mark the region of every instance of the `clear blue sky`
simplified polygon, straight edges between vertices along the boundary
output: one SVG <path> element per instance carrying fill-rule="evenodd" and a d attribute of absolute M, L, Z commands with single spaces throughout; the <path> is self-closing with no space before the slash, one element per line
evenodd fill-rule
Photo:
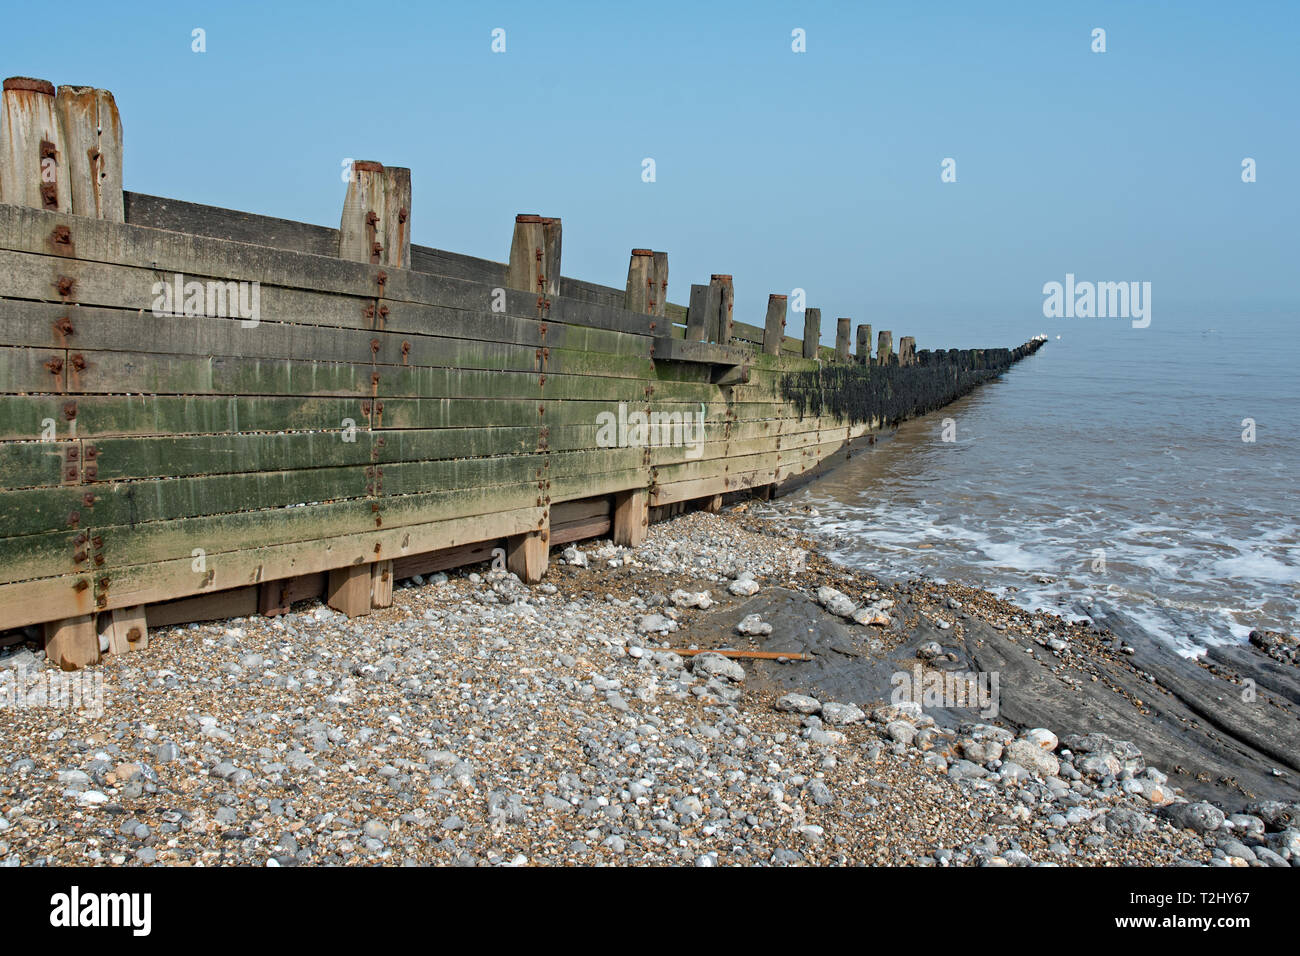
<path fill-rule="evenodd" d="M 1152 281 L 1155 323 L 1198 311 L 1296 311 L 1300 211 L 1299 4 L 1238 2 L 814 3 L 383 3 L 8 3 L 0 43 L 0 72 L 111 89 L 123 114 L 127 189 L 336 226 L 343 197 L 341 158 L 364 158 L 412 168 L 415 242 L 500 260 L 506 257 L 515 212 L 562 216 L 565 274 L 621 286 L 632 246 L 669 251 L 672 301 L 716 271 L 735 274 L 738 318 L 761 324 L 767 293 L 801 287 L 823 312 L 823 341 L 831 341 L 838 314 L 917 337 L 920 346 L 1001 344 L 1056 327 L 1042 317 L 1042 284 L 1073 272 L 1082 279 Z M 1242 158 L 1257 160 L 1258 182 L 1241 183 Z M 956 159 L 957 183 L 940 183 L 940 162 Z M 506 53 L 491 53 L 491 30 L 506 29 Z M 807 53 L 791 52 L 792 29 L 806 30 Z M 190 51 L 194 27 L 206 30 L 207 53 Z M 1107 53 L 1090 51 L 1095 27 L 1106 29 Z M 657 182 L 640 180 L 644 157 L 657 161 Z"/>

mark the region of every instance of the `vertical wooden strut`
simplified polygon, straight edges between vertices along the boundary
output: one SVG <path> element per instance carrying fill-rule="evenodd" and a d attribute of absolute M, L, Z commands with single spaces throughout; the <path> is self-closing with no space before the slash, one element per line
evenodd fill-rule
<path fill-rule="evenodd" d="M 383 231 L 383 264 L 402 269 L 410 269 L 411 227 L 410 219 L 412 198 L 410 169 L 401 167 L 383 167 L 383 210 L 380 214 Z"/>
<path fill-rule="evenodd" d="M 668 280 L 668 253 L 655 251 L 652 255 L 651 298 L 649 311 L 652 315 L 661 316 L 666 315 Z"/>
<path fill-rule="evenodd" d="M 541 296 L 545 294 L 545 275 L 543 270 L 545 258 L 545 231 L 542 216 L 535 214 L 520 214 L 516 216 L 506 275 L 506 288 Z"/>
<path fill-rule="evenodd" d="M 804 318 L 804 328 L 802 350 L 802 357 L 806 359 L 817 358 L 820 339 L 821 308 L 810 307 L 805 309 Z"/>
<path fill-rule="evenodd" d="M 734 296 L 733 277 L 729 274 L 711 274 L 710 286 L 719 287 L 721 299 L 716 330 L 711 330 L 708 334 L 710 339 L 721 345 L 729 345 L 732 337 L 734 304 Z"/>
<path fill-rule="evenodd" d="M 649 497 L 646 489 L 635 489 L 622 492 L 615 495 L 612 525 L 612 537 L 615 544 L 635 548 L 644 542 L 649 524 Z"/>
<path fill-rule="evenodd" d="M 898 364 L 901 366 L 910 366 L 916 364 L 915 338 L 911 336 L 902 336 L 899 341 Z"/>
<path fill-rule="evenodd" d="M 716 330 L 721 306 L 722 288 L 711 283 L 710 285 L 692 284 L 690 302 L 687 319 L 686 339 L 693 341 L 709 341 L 711 331 Z"/>
<path fill-rule="evenodd" d="M 353 162 L 340 225 L 339 258 L 406 269 L 410 269 L 411 184 L 410 169 L 401 167 L 386 167 L 374 161 L 357 160 Z"/>
<path fill-rule="evenodd" d="M 524 583 L 533 584 L 539 582 L 547 570 L 549 554 L 549 527 L 532 532 L 511 536 L 506 539 L 506 561 L 508 570 L 517 575 Z"/>
<path fill-rule="evenodd" d="M 883 330 L 879 332 L 878 340 L 876 364 L 883 366 L 897 363 L 893 354 L 892 331 Z"/>
<path fill-rule="evenodd" d="M 48 660 L 66 670 L 74 670 L 99 662 L 101 655 L 95 613 L 46 623 L 44 629 L 45 652 Z"/>
<path fill-rule="evenodd" d="M 54 86 L 47 81 L 23 77 L 4 79 L 0 102 L 0 202 L 59 212 L 72 212 L 72 201 L 66 154 L 57 113 Z"/>
<path fill-rule="evenodd" d="M 835 352 L 835 358 L 837 362 L 846 363 L 850 360 L 850 338 L 851 318 L 842 317 L 837 319 L 837 326 Z"/>
<path fill-rule="evenodd" d="M 762 350 L 764 354 L 773 355 L 779 355 L 785 327 L 787 303 L 787 296 L 783 294 L 770 294 L 764 332 Z"/>
<path fill-rule="evenodd" d="M 648 249 L 633 249 L 630 257 L 624 306 L 627 310 L 640 313 L 651 313 L 651 291 L 654 281 L 654 253 Z"/>
<path fill-rule="evenodd" d="M 560 292 L 562 243 L 562 220 L 557 217 L 542 217 L 543 237 L 543 255 L 542 260 L 543 292 L 546 296 L 558 296 Z"/>
<path fill-rule="evenodd" d="M 857 346 L 856 359 L 859 364 L 870 364 L 871 358 L 871 346 L 872 326 L 869 324 L 860 324 L 857 328 Z"/>
<path fill-rule="evenodd" d="M 107 90 L 65 85 L 57 89 L 56 105 L 66 157 L 66 175 L 69 181 L 72 212 L 76 215 L 119 222 L 124 222 L 124 204 L 122 187 L 123 137 L 120 116 L 112 94 Z"/>
<path fill-rule="evenodd" d="M 332 608 L 352 617 L 369 614 L 372 606 L 371 597 L 372 569 L 370 563 L 358 563 L 339 568 L 331 569 L 328 574 L 326 603 Z"/>

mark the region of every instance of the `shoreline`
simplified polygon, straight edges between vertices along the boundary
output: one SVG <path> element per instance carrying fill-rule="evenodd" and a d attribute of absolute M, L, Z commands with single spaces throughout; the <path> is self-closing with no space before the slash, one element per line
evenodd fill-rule
<path fill-rule="evenodd" d="M 1299 865 L 1300 831 L 1289 827 L 1300 797 L 1292 770 L 1264 754 L 1295 737 L 1294 663 L 1247 652 L 1206 666 L 1167 658 L 1135 635 L 1028 613 L 977 588 L 917 582 L 884 583 L 825 560 L 811 543 L 740 505 L 716 515 L 696 512 L 656 524 L 638 549 L 591 540 L 557 552 L 546 581 L 531 587 L 483 565 L 398 584 L 392 607 L 350 620 L 312 600 L 287 614 L 159 629 L 144 653 L 110 658 L 100 666 L 107 698 L 99 719 L 38 707 L 13 710 L 0 768 L 0 860 L 7 863 L 460 864 L 1130 864 Z M 997 717 L 958 708 L 890 706 L 891 676 L 916 667 L 1000 674 Z M 1206 681 L 1256 676 L 1259 706 L 1277 711 L 1253 729 L 1237 726 L 1237 705 L 1203 697 Z M 806 664 L 678 654 L 689 646 L 810 652 Z M 815 599 L 827 587 L 873 609 L 869 625 L 833 614 Z M 769 635 L 740 636 L 734 627 L 753 613 L 773 629 Z M 13 673 L 21 652 L 0 659 L 0 675 Z"/>

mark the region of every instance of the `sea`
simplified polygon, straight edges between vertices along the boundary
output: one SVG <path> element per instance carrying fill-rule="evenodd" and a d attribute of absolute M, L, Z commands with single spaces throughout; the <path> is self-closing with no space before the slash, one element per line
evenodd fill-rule
<path fill-rule="evenodd" d="M 1048 344 L 999 378 L 939 411 L 907 422 L 857 451 L 840 467 L 781 501 L 832 558 L 890 579 L 923 577 L 983 587 L 1027 609 L 1048 609 L 1077 620 L 1099 606 L 1121 614 L 1189 657 L 1213 644 L 1244 641 L 1255 628 L 1300 633 L 1300 313 L 1224 311 L 1202 317 L 1187 314 L 1140 329 L 1110 322 L 1043 323 Z M 1015 343 L 961 342 L 958 347 Z"/>

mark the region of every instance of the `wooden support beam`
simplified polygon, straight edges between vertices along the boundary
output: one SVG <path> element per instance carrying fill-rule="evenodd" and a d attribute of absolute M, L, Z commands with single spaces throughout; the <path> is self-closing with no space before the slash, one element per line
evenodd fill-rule
<path fill-rule="evenodd" d="M 13 77 L 3 81 L 3 90 L 0 94 L 0 202 L 50 211 L 72 212 L 72 207 L 67 158 L 57 113 L 54 86 L 47 81 L 22 77 Z"/>
<path fill-rule="evenodd" d="M 764 354 L 779 356 L 786 322 L 787 296 L 783 294 L 770 294 L 763 337 L 762 350 Z"/>
<path fill-rule="evenodd" d="M 898 364 L 901 366 L 910 366 L 916 364 L 916 358 L 915 339 L 911 336 L 902 336 L 899 341 Z"/>
<path fill-rule="evenodd" d="M 704 499 L 703 510 L 710 513 L 717 513 L 721 511 L 723 504 L 723 494 L 717 494 Z"/>
<path fill-rule="evenodd" d="M 835 352 L 835 358 L 837 362 L 847 363 L 850 359 L 850 338 L 851 318 L 841 317 L 837 319 L 837 326 Z"/>
<path fill-rule="evenodd" d="M 110 654 L 119 654 L 147 649 L 149 641 L 148 636 L 147 613 L 144 605 L 114 609 L 109 612 L 109 624 L 108 633 Z"/>
<path fill-rule="evenodd" d="M 712 284 L 708 285 L 692 284 L 687 324 L 686 339 L 692 341 L 709 341 L 711 332 L 717 330 L 721 303 L 722 287 Z"/>
<path fill-rule="evenodd" d="M 802 352 L 802 357 L 806 359 L 812 359 L 817 357 L 820 340 L 820 331 L 821 315 L 820 308 L 810 308 L 805 309 L 804 318 L 804 326 Z"/>
<path fill-rule="evenodd" d="M 654 279 L 654 253 L 648 249 L 633 249 L 630 256 L 624 306 L 627 310 L 640 313 L 651 313 L 650 302 Z"/>
<path fill-rule="evenodd" d="M 326 602 L 330 607 L 343 613 L 350 617 L 362 616 L 371 613 L 371 572 L 369 564 L 359 563 L 331 570 L 328 577 Z"/>
<path fill-rule="evenodd" d="M 506 561 L 507 569 L 518 576 L 524 583 L 535 584 L 543 578 L 547 569 L 549 556 L 549 529 L 544 528 L 540 530 L 519 535 L 508 537 L 506 547 Z"/>
<path fill-rule="evenodd" d="M 557 217 L 542 217 L 543 239 L 542 275 L 544 280 L 543 285 L 544 294 L 548 296 L 559 296 L 560 290 L 562 259 L 562 220 Z"/>
<path fill-rule="evenodd" d="M 386 208 L 384 167 L 379 162 L 355 160 L 352 167 L 341 219 L 338 254 L 341 259 L 376 264 L 384 262 L 386 234 Z"/>
<path fill-rule="evenodd" d="M 728 346 L 731 342 L 734 320 L 734 294 L 733 277 L 729 274 L 711 274 L 710 285 L 718 287 L 720 294 L 720 302 L 717 329 L 709 332 L 709 337 L 718 344 Z"/>
<path fill-rule="evenodd" d="M 879 332 L 878 340 L 877 355 L 875 364 L 883 366 L 897 363 L 893 354 L 892 332 L 883 330 Z"/>
<path fill-rule="evenodd" d="M 146 609 L 148 625 L 155 630 L 162 627 L 194 622 L 251 616 L 257 613 L 259 602 L 259 585 L 251 585 L 213 593 L 203 594 L 149 605 Z"/>
<path fill-rule="evenodd" d="M 402 167 L 383 167 L 383 210 L 380 214 L 383 232 L 381 261 L 385 264 L 396 268 L 411 269 L 411 219 L 412 193 L 410 169 Z"/>
<path fill-rule="evenodd" d="M 870 364 L 871 358 L 871 346 L 872 326 L 869 324 L 860 324 L 857 328 L 857 346 L 856 359 L 859 364 Z"/>
<path fill-rule="evenodd" d="M 658 316 L 665 316 L 666 312 L 668 293 L 668 253 L 656 251 L 652 255 L 652 280 L 650 293 L 651 297 L 649 313 Z"/>
<path fill-rule="evenodd" d="M 649 497 L 646 489 L 635 489 L 615 494 L 612 537 L 615 544 L 635 548 L 644 542 L 649 522 Z"/>
<path fill-rule="evenodd" d="M 543 218 L 536 214 L 520 214 L 516 216 L 506 275 L 506 287 L 541 296 L 546 289 L 546 279 L 543 269 L 545 258 L 545 231 Z"/>
<path fill-rule="evenodd" d="M 65 169 L 70 188 L 71 210 L 75 215 L 124 223 L 122 127 L 119 113 L 112 94 L 107 90 L 63 85 L 57 89 L 56 104 L 66 156 Z"/>
<path fill-rule="evenodd" d="M 45 623 L 44 628 L 45 652 L 48 660 L 67 671 L 75 670 L 100 661 L 100 647 L 95 614 L 90 614 Z"/>
<path fill-rule="evenodd" d="M 385 608 L 391 606 L 393 598 L 393 560 L 384 560 L 371 563 L 371 599 L 373 608 Z"/>

